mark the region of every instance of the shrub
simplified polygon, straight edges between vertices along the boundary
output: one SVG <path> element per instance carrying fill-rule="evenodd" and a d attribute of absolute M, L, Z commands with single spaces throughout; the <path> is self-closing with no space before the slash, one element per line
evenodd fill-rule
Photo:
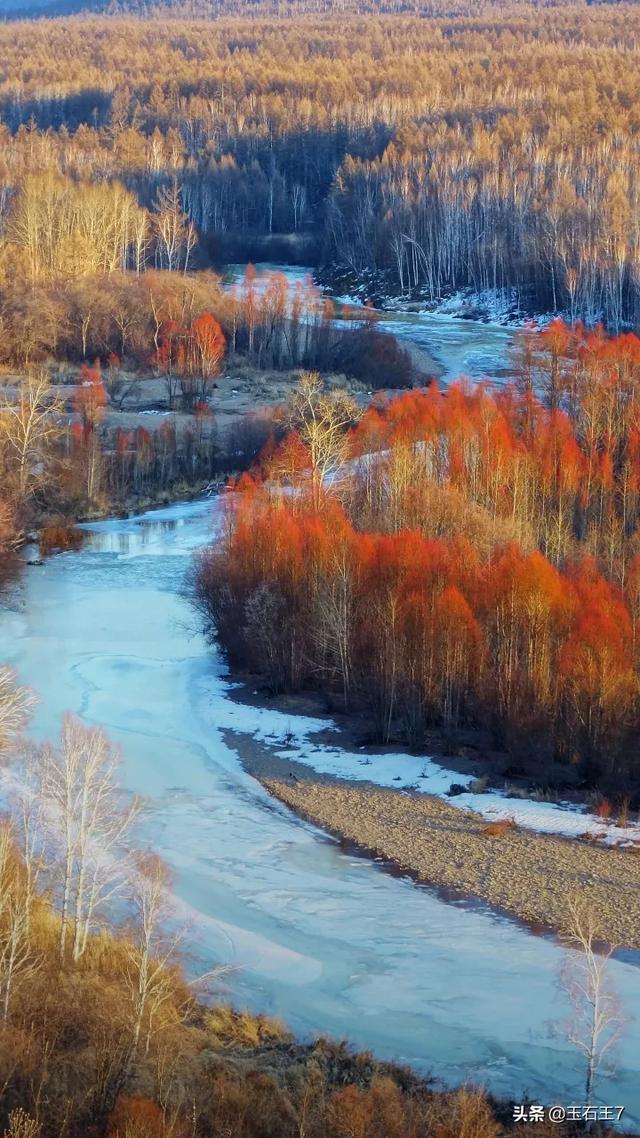
<path fill-rule="evenodd" d="M 84 532 L 76 526 L 66 523 L 57 523 L 45 527 L 40 531 L 39 540 L 39 547 L 41 555 L 47 555 L 54 552 L 75 551 L 81 548 L 84 540 Z"/>
<path fill-rule="evenodd" d="M 620 801 L 617 812 L 617 825 L 625 829 L 629 824 L 630 820 L 629 816 L 630 804 L 630 800 L 629 796 L 625 796 Z"/>
<path fill-rule="evenodd" d="M 129 1097 L 121 1097 L 111 1117 L 108 1138 L 166 1138 L 167 1132 L 164 1115 L 161 1109 L 156 1103 L 141 1095 L 136 1095 Z"/>
<path fill-rule="evenodd" d="M 449 788 L 447 792 L 447 796 L 452 797 L 458 796 L 462 794 L 466 793 L 467 789 L 464 785 L 457 783 L 452 783 Z"/>
<path fill-rule="evenodd" d="M 209 1011 L 206 1018 L 206 1025 L 209 1034 L 214 1037 L 219 1047 L 252 1048 L 267 1044 L 282 1042 L 291 1038 L 289 1034 L 279 1020 L 265 1015 L 252 1015 L 247 1012 L 237 1011 L 229 1006 L 219 1005 Z"/>
<path fill-rule="evenodd" d="M 439 1138 L 496 1138 L 502 1131 L 495 1117 L 491 1106 L 482 1090 L 471 1087 L 460 1089 L 448 1095 L 444 1095 L 434 1103 L 434 1121 L 433 1134 Z"/>
<path fill-rule="evenodd" d="M 378 330 L 369 324 L 363 327 L 344 332 L 340 339 L 336 351 L 336 367 L 350 376 L 366 384 L 373 390 L 388 388 L 395 389 L 412 386 L 415 378 L 415 370 L 409 352 L 401 346 L 393 336 Z"/>
<path fill-rule="evenodd" d="M 505 818 L 494 821 L 483 827 L 481 834 L 487 837 L 496 837 L 501 838 L 511 831 L 518 829 L 517 824 L 513 818 Z"/>
<path fill-rule="evenodd" d="M 11 1112 L 9 1119 L 9 1128 L 5 1132 L 4 1138 L 39 1138 L 41 1131 L 40 1124 L 30 1117 L 21 1107 Z"/>

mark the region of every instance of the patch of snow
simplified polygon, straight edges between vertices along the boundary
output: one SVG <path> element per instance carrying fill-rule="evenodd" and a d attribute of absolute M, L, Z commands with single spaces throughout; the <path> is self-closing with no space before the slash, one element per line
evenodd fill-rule
<path fill-rule="evenodd" d="M 577 838 L 589 834 L 592 839 L 608 845 L 640 849 L 640 823 L 632 823 L 625 827 L 608 823 L 594 814 L 584 813 L 579 805 L 565 802 L 553 802 L 514 798 L 498 791 L 474 792 L 470 790 L 474 777 L 451 771 L 428 757 L 397 753 L 364 755 L 317 742 L 312 736 L 329 727 L 338 732 L 338 727 L 330 721 L 304 716 L 291 716 L 270 708 L 257 708 L 233 702 L 221 695 L 211 703 L 216 725 L 252 735 L 260 742 L 275 747 L 278 757 L 306 765 L 320 773 L 344 779 L 369 782 L 379 786 L 428 794 L 440 797 L 456 808 L 473 811 L 490 821 L 511 818 L 521 827 L 541 833 Z M 464 792 L 448 796 L 453 784 L 466 788 Z M 284 741 L 287 749 L 279 749 Z"/>
<path fill-rule="evenodd" d="M 552 317 L 548 315 L 533 316 L 528 312 L 522 311 L 520 294 L 517 288 L 510 287 L 503 289 L 485 289 L 477 291 L 470 289 L 461 289 L 437 302 L 433 311 L 468 319 L 478 319 L 504 325 L 517 327 L 532 320 L 536 323 L 543 324 L 549 321 Z"/>
<path fill-rule="evenodd" d="M 362 298 L 352 294 L 336 295 L 330 294 L 332 300 L 341 305 L 346 307 L 363 308 Z"/>

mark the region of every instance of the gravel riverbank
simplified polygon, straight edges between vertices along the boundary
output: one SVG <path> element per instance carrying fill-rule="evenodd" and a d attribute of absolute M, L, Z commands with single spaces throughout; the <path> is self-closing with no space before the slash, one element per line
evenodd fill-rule
<path fill-rule="evenodd" d="M 243 734 L 228 732 L 229 740 L 247 770 L 275 796 L 305 818 L 366 851 L 381 856 L 414 876 L 421 882 L 479 900 L 539 927 L 559 931 L 565 927 L 569 900 L 578 893 L 589 900 L 600 919 L 604 938 L 623 948 L 640 948 L 640 855 L 575 840 L 537 834 L 520 828 L 500 837 L 488 837 L 483 832 L 487 824 L 480 816 L 454 808 L 438 798 L 338 779 L 316 773 L 307 766 L 278 757 L 268 747 Z"/>

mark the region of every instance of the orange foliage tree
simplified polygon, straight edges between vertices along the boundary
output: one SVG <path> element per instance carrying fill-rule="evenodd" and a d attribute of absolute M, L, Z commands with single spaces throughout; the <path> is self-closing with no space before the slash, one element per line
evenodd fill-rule
<path fill-rule="evenodd" d="M 556 761 L 576 766 L 581 777 L 618 786 L 640 780 L 634 737 L 640 726 L 640 523 L 637 464 L 639 430 L 636 392 L 640 391 L 640 342 L 630 335 L 615 338 L 557 324 L 525 352 L 534 354 L 537 394 L 518 385 L 493 395 L 485 386 L 453 385 L 444 396 L 433 388 L 373 404 L 355 426 L 345 421 L 330 478 L 312 481 L 309 445 L 295 430 L 263 456 L 259 479 L 245 479 L 235 487 L 223 541 L 202 554 L 195 573 L 195 592 L 236 662 L 256 662 L 274 691 L 313 685 L 339 694 L 344 705 L 366 708 L 382 741 L 401 736 L 417 747 L 434 724 L 450 736 L 464 724 L 482 725 L 498 743 L 535 766 Z"/>

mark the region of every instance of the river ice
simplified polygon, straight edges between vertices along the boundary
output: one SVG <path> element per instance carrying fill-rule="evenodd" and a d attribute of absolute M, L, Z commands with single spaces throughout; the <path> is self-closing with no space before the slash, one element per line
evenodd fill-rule
<path fill-rule="evenodd" d="M 475 381 L 486 380 L 497 386 L 503 385 L 509 378 L 508 350 L 513 340 L 513 330 L 496 324 L 461 319 L 444 313 L 427 312 L 416 314 L 397 312 L 385 316 L 377 325 L 382 330 L 392 333 L 401 342 L 405 340 L 427 349 L 442 368 L 441 382 L 445 385 L 463 377 L 469 378 Z"/>
<path fill-rule="evenodd" d="M 175 907 L 189 919 L 193 952 L 206 961 L 233 964 L 227 996 L 253 1009 L 278 1014 L 300 1033 L 329 1033 L 431 1072 L 449 1082 L 479 1080 L 499 1094 L 528 1095 L 539 1101 L 582 1102 L 580 1059 L 561 1038 L 550 1038 L 548 1023 L 567 1012 L 555 980 L 562 952 L 554 940 L 533 936 L 516 924 L 480 908 L 444 902 L 428 890 L 392 876 L 370 860 L 354 856 L 273 801 L 243 769 L 220 735 L 218 721 L 233 721 L 224 666 L 199 633 L 180 590 L 191 552 L 206 540 L 215 526 L 219 506 L 210 501 L 176 505 L 141 518 L 92 524 L 86 548 L 29 568 L 0 611 L 0 656 L 42 695 L 33 726 L 35 736 L 54 735 L 65 708 L 106 727 L 125 749 L 125 785 L 148 800 L 143 835 L 175 869 Z M 602 1103 L 625 1105 L 627 1122 L 640 1120 L 640 1025 L 633 1019 L 620 1046 L 618 1074 L 599 1078 L 598 1095 Z M 640 968 L 617 960 L 612 970 L 621 997 L 629 1010 L 640 1008 Z"/>

